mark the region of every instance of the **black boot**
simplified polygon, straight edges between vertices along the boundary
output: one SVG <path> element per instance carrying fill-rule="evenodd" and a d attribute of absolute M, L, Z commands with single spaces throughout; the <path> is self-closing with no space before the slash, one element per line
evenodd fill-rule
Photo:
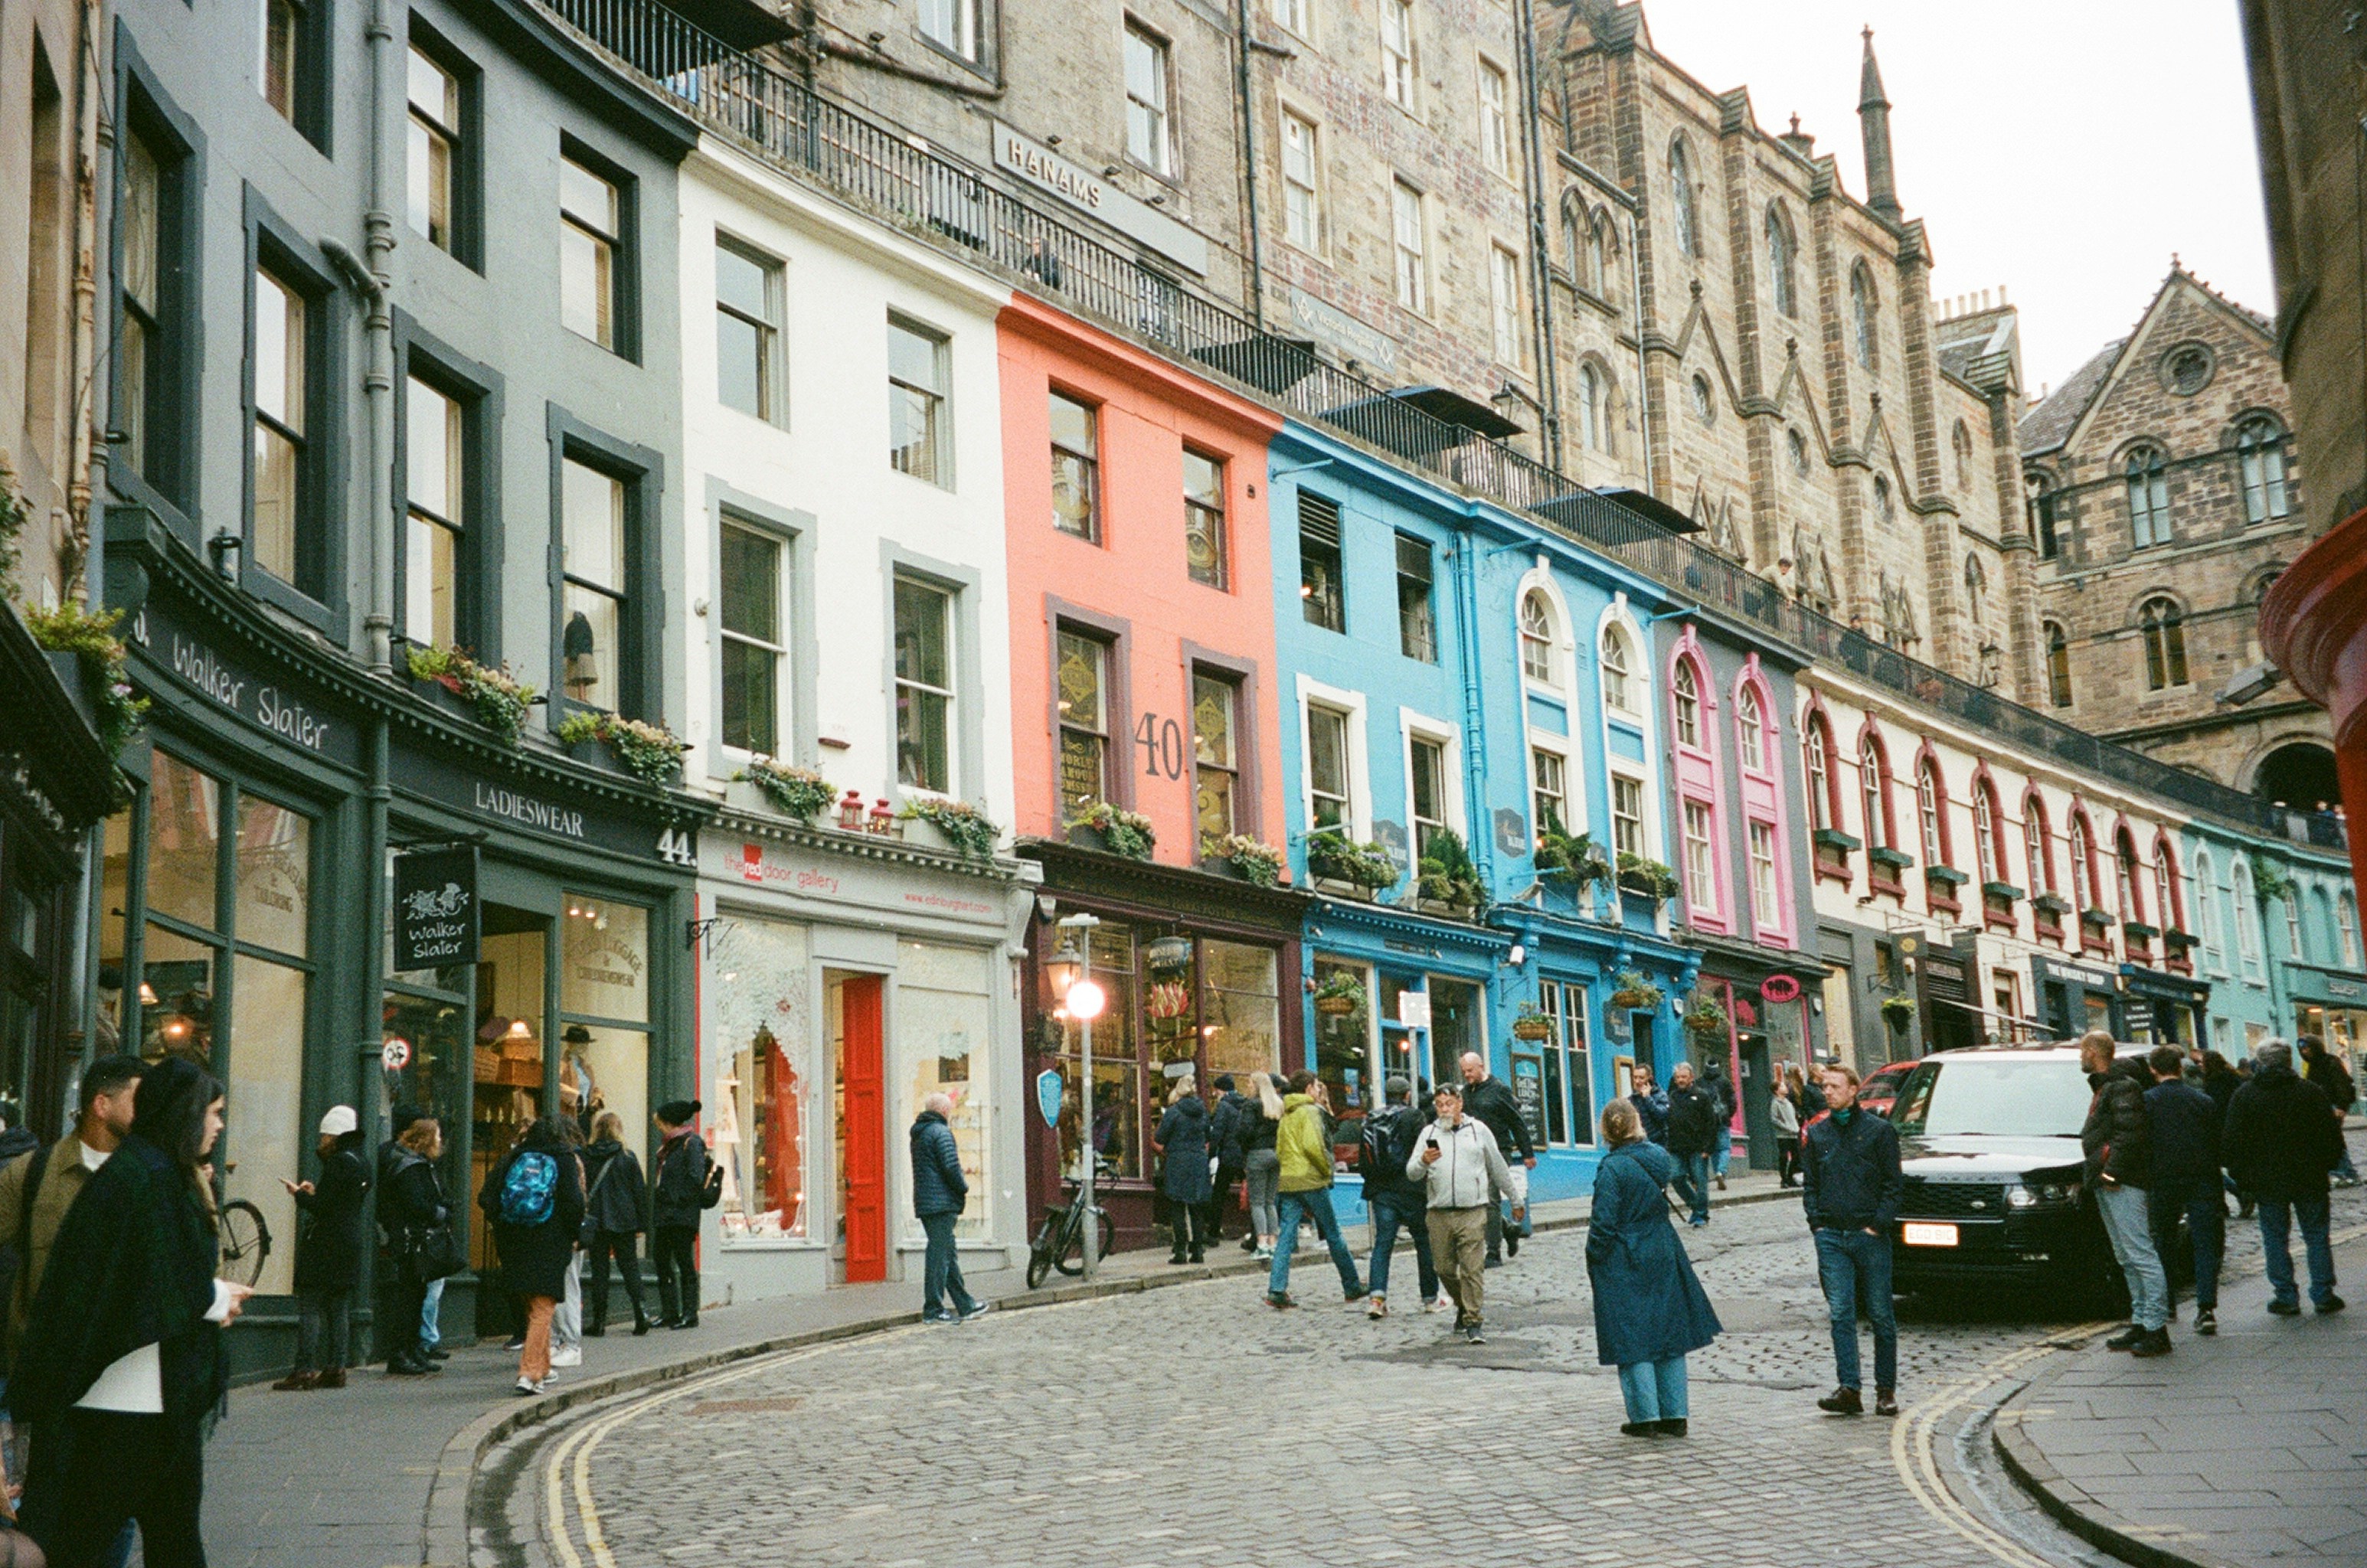
<path fill-rule="evenodd" d="M 637 1303 L 635 1307 L 633 1333 L 635 1337 L 642 1337 L 650 1332 L 651 1325 L 651 1321 Z"/>

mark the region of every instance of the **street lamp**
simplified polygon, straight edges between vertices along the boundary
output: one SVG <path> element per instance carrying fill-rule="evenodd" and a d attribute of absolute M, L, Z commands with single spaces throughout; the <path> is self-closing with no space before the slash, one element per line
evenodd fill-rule
<path fill-rule="evenodd" d="M 1090 934 L 1100 923 L 1095 916 L 1082 912 L 1059 920 L 1062 940 L 1048 967 L 1048 976 L 1066 1012 L 1081 1023 L 1080 1197 L 1083 1277 L 1090 1281 L 1095 1277 L 1098 1260 L 1098 1229 L 1093 1210 L 1097 1152 L 1094 1147 L 1093 1022 L 1103 1011 L 1107 999 L 1102 987 L 1090 977 Z"/>

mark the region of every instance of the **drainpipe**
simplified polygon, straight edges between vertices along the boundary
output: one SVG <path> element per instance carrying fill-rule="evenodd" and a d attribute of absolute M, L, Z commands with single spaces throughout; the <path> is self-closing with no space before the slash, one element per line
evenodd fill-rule
<path fill-rule="evenodd" d="M 1460 603 L 1456 640 L 1463 678 L 1463 693 L 1467 816 L 1476 829 L 1468 847 L 1483 887 L 1489 889 L 1492 898 L 1494 843 L 1492 808 L 1486 793 L 1486 739 L 1483 698 L 1480 687 L 1478 635 L 1478 539 L 1467 532 L 1456 543 L 1453 557 Z"/>
<path fill-rule="evenodd" d="M 1533 276 L 1533 325 L 1538 344 L 1538 379 L 1546 464 L 1558 471 L 1563 464 L 1562 435 L 1551 305 L 1551 281 L 1547 231 L 1544 202 L 1544 177 L 1537 131 L 1542 114 L 1536 73 L 1535 26 L 1532 0 L 1519 0 L 1517 10 L 1521 74 L 1523 157 Z"/>
<path fill-rule="evenodd" d="M 1263 266 L 1261 218 L 1258 201 L 1258 158 L 1255 137 L 1256 106 L 1251 96 L 1250 11 L 1251 0 L 1236 0 L 1237 30 L 1236 48 L 1237 91 L 1240 108 L 1244 210 L 1248 233 L 1249 300 L 1252 325 L 1262 333 L 1264 329 L 1263 308 Z"/>
<path fill-rule="evenodd" d="M 1648 397 L 1647 356 L 1644 344 L 1646 322 L 1644 297 L 1641 286 L 1639 227 L 1633 209 L 1627 214 L 1630 234 L 1631 297 L 1635 317 L 1636 354 L 1638 373 L 1637 398 L 1640 444 L 1644 466 L 1644 494 L 1656 494 L 1650 432 L 1651 413 Z"/>
<path fill-rule="evenodd" d="M 399 83 L 394 59 L 393 0 L 374 0 L 367 33 L 371 56 L 369 204 L 364 214 L 366 268 L 343 243 L 324 239 L 323 248 L 369 307 L 366 321 L 368 360 L 364 384 L 369 419 L 369 584 L 365 626 L 369 671 L 381 679 L 391 677 L 394 553 L 391 467 L 393 446 L 393 363 L 391 312 L 391 258 L 397 243 L 389 200 L 398 183 L 390 171 L 390 161 L 400 142 L 387 131 L 397 107 L 392 97 Z"/>
<path fill-rule="evenodd" d="M 101 139 L 99 110 L 101 93 L 98 56 L 103 21 L 101 0 L 85 0 L 80 8 L 76 107 L 74 315 L 68 385 L 74 389 L 67 484 L 69 536 L 75 561 L 64 582 L 69 602 L 88 604 L 91 542 L 90 510 L 108 457 L 104 447 L 94 437 L 101 412 L 96 405 L 97 370 L 95 317 L 97 262 L 97 188 Z"/>

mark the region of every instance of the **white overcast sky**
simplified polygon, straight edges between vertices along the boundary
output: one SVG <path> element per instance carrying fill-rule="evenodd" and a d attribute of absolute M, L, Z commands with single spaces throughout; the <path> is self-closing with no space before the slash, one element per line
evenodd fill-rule
<path fill-rule="evenodd" d="M 1907 215 L 1923 219 L 1936 262 L 1931 285 L 1938 299 L 2003 285 L 2021 310 L 2027 390 L 2057 384 L 2103 344 L 2127 333 L 2178 254 L 2190 271 L 2244 305 L 2274 315 L 2249 95 L 2235 0 L 1988 0 L 1975 8 L 1923 0 L 1645 0 L 1645 17 L 1657 50 L 1715 93 L 1747 85 L 1759 124 L 1774 133 L 1797 111 L 1820 152 L 1835 154 L 1847 190 L 1864 195 L 1856 107 L 1863 25 L 1872 24 L 1891 113 L 1897 189 Z"/>

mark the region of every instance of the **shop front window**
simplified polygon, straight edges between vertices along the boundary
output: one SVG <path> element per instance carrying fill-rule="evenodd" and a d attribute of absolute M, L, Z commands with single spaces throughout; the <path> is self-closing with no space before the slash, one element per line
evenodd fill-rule
<path fill-rule="evenodd" d="M 600 1112 L 615 1111 L 623 1122 L 622 1142 L 649 1166 L 651 1129 L 648 1096 L 649 1032 L 650 1005 L 648 992 L 649 911 L 642 908 L 569 892 L 562 931 L 559 1106 L 587 1135 Z"/>
<path fill-rule="evenodd" d="M 1092 933 L 1090 973 L 1107 996 L 1104 1010 L 1093 1022 L 1094 1073 L 1092 1144 L 1098 1156 L 1110 1162 L 1118 1179 L 1140 1179 L 1144 1173 L 1141 1134 L 1141 1068 L 1135 1024 L 1136 940 L 1132 927 L 1108 920 Z M 1081 1023 L 1059 1010 L 1054 1015 L 1063 1026 L 1059 1067 L 1065 1084 L 1059 1129 L 1062 1173 L 1072 1178 L 1081 1170 L 1080 1140 L 1082 1032 Z M 1058 1009 L 1058 998 L 1047 998 L 1047 1008 Z"/>
<path fill-rule="evenodd" d="M 255 1288 L 274 1294 L 292 1290 L 296 1229 L 295 1203 L 280 1180 L 304 1169 L 311 1141 L 303 1123 L 301 1105 L 309 976 L 300 969 L 241 953 L 235 959 L 228 1059 L 231 1076 L 224 1135 L 224 1196 L 255 1203 L 273 1236 L 287 1238 L 289 1245 L 273 1247 Z"/>
<path fill-rule="evenodd" d="M 1475 984 L 1433 976 L 1427 985 L 1432 997 L 1431 1031 L 1433 1061 L 1433 1084 L 1460 1080 L 1459 1058 L 1466 1053 L 1476 1053 L 1486 1062 L 1489 1058 L 1481 1018 L 1481 989 Z"/>
<path fill-rule="evenodd" d="M 457 1166 L 463 1142 L 466 1072 L 472 1046 L 468 992 L 472 974 L 464 966 L 411 976 L 425 984 L 419 989 L 389 987 L 382 1003 L 382 1045 L 401 1041 L 405 1059 L 400 1067 L 380 1066 L 380 1094 L 376 1109 L 380 1136 L 391 1135 L 391 1111 L 399 1105 L 419 1110 L 436 1119 L 446 1145 L 446 1158 L 441 1173 L 447 1193 L 459 1191 L 466 1175 Z"/>
<path fill-rule="evenodd" d="M 1368 966 L 1328 957 L 1318 957 L 1312 966 L 1316 984 L 1314 1069 L 1327 1087 L 1333 1116 L 1343 1122 L 1363 1117 L 1379 1098 L 1376 1076 L 1372 976 Z M 1387 1016 L 1397 1016 L 1394 1006 Z"/>
<path fill-rule="evenodd" d="M 719 952 L 719 984 L 715 989 L 715 1027 L 725 1046 L 724 1065 L 716 1085 L 714 1156 L 724 1168 L 721 1222 L 725 1239 L 808 1235 L 807 1185 L 810 1174 L 807 1114 L 814 1022 L 808 975 L 809 946 L 803 927 L 748 917 L 738 921 Z"/>
<path fill-rule="evenodd" d="M 481 949 L 473 994 L 476 1023 L 472 1050 L 470 1195 L 481 1190 L 493 1168 L 540 1112 L 544 1082 L 544 1027 L 549 931 L 547 918 L 490 902 L 482 907 Z M 481 1271 L 495 1262 L 489 1228 L 479 1224 L 471 1228 L 470 1264 Z"/>
<path fill-rule="evenodd" d="M 210 929 L 216 925 L 221 840 L 221 787 L 216 780 L 161 750 L 155 757 L 149 800 L 145 905 L 148 911 Z"/>
<path fill-rule="evenodd" d="M 1220 1074 L 1233 1074 L 1239 1086 L 1246 1087 L 1248 1075 L 1261 1071 L 1276 1076 L 1280 1070 L 1278 958 L 1274 949 L 1208 939 L 1201 943 L 1202 997 L 1200 1030 L 1210 1079 Z"/>
<path fill-rule="evenodd" d="M 991 1077 L 986 1053 L 991 1033 L 991 975 L 987 955 L 977 950 L 913 942 L 900 942 L 895 1010 L 898 1056 L 902 1060 L 905 1100 L 895 1125 L 907 1128 L 921 1112 L 929 1095 L 943 1092 L 955 1106 L 948 1119 L 971 1197 L 955 1227 L 958 1235 L 989 1235 L 995 1205 L 989 1146 Z M 903 1223 L 910 1235 L 919 1235 L 918 1220 L 909 1218 Z"/>
<path fill-rule="evenodd" d="M 1539 1001 L 1554 1031 L 1540 1048 L 1543 1057 L 1547 1141 L 1585 1146 L 1594 1142 L 1593 1122 L 1594 1116 L 1585 987 L 1573 984 L 1547 981 L 1541 984 Z"/>

